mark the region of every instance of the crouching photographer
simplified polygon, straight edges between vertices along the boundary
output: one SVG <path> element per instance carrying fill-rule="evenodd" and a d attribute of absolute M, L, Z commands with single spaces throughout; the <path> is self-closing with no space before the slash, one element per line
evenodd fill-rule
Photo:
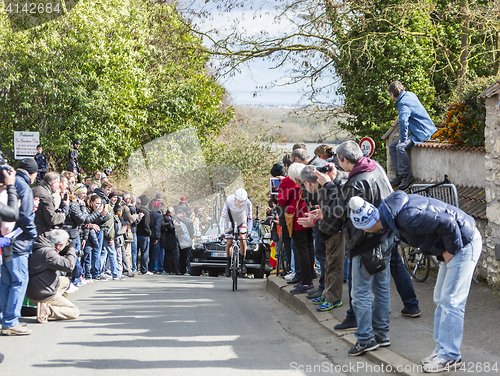
<path fill-rule="evenodd" d="M 299 219 L 299 223 L 306 227 L 311 227 L 316 226 L 320 234 L 325 240 L 326 251 L 325 270 L 325 287 L 321 296 L 313 299 L 318 311 L 327 311 L 342 305 L 342 296 L 343 270 L 345 250 L 344 239 L 341 229 L 342 222 L 338 220 L 339 215 L 335 215 L 334 199 L 336 196 L 336 190 L 332 190 L 330 185 L 326 184 L 322 187 L 318 182 L 318 177 L 315 173 L 315 170 L 326 173 L 333 181 L 336 175 L 336 168 L 332 163 L 321 168 L 321 170 L 309 165 L 302 169 L 300 177 L 307 191 L 311 194 L 319 193 L 319 208 L 306 215 L 306 218 Z"/>
<path fill-rule="evenodd" d="M 60 320 L 76 319 L 79 315 L 79 309 L 62 295 L 69 286 L 70 281 L 68 277 L 60 276 L 58 271 L 69 273 L 73 270 L 76 262 L 76 250 L 73 248 L 68 248 L 69 238 L 68 233 L 64 230 L 57 229 L 49 232 L 46 237 L 40 236 L 36 239 L 33 248 L 33 253 L 30 259 L 29 268 L 30 277 L 27 292 L 27 297 L 33 302 L 37 302 L 37 320 L 41 323 L 46 323 L 50 318 Z"/>

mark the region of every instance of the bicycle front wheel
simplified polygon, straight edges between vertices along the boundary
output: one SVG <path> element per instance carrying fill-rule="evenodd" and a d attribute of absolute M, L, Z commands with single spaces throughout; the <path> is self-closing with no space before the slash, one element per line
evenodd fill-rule
<path fill-rule="evenodd" d="M 233 285 L 233 291 L 237 290 L 237 284 L 239 257 L 239 256 L 237 251 L 233 249 L 232 255 L 231 274 Z"/>
<path fill-rule="evenodd" d="M 429 257 L 421 253 L 419 249 L 410 246 L 408 247 L 400 247 L 403 260 L 403 262 L 410 276 L 418 282 L 424 282 L 428 278 L 430 270 L 430 261 Z"/>

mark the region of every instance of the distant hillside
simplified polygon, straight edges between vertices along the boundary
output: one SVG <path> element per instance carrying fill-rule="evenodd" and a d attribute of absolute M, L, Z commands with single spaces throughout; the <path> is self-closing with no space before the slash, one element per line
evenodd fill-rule
<path fill-rule="evenodd" d="M 285 137 L 287 142 L 326 142 L 332 143 L 336 140 L 342 140 L 348 137 L 348 133 L 339 130 L 337 123 L 346 119 L 345 116 L 334 114 L 332 110 L 324 110 L 314 113 L 310 111 L 305 112 L 303 108 L 283 107 L 272 107 L 266 108 L 251 106 L 234 106 L 237 118 L 244 119 L 254 124 L 259 125 L 267 129 L 274 128 L 276 132 Z"/>

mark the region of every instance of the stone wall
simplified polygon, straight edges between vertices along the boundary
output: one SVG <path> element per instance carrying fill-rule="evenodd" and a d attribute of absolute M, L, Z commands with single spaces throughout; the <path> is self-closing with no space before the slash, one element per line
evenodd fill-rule
<path fill-rule="evenodd" d="M 447 174 L 451 182 L 456 185 L 460 185 L 478 187 L 485 187 L 485 150 L 464 150 L 456 147 L 448 148 L 445 145 L 433 144 L 440 147 L 429 147 L 415 146 L 410 149 L 409 154 L 411 171 L 415 178 L 438 182 L 443 180 L 445 174 Z M 389 138 L 388 144 L 399 137 L 399 130 L 396 128 Z M 390 157 L 387 149 L 388 161 L 388 174 L 391 178 L 396 175 L 392 170 L 390 163 Z"/>
<path fill-rule="evenodd" d="M 491 98 L 486 98 L 485 102 L 486 110 L 485 147 L 486 151 L 485 168 L 485 189 L 487 204 L 487 209 L 488 227 L 486 233 L 486 237 L 482 240 L 485 246 L 483 252 L 483 259 L 487 272 L 486 278 L 490 284 L 500 286 L 500 263 L 495 254 L 495 246 L 500 247 L 500 127 L 499 108 L 498 106 L 499 98 L 497 94 Z"/>
<path fill-rule="evenodd" d="M 440 147 L 411 147 L 410 152 L 410 161 L 412 174 L 419 179 L 437 182 L 442 180 L 446 173 L 452 182 L 457 185 L 485 188 L 487 206 L 486 215 L 487 219 L 475 218 L 477 226 L 483 237 L 483 251 L 477 266 L 475 276 L 487 280 L 490 285 L 500 287 L 500 261 L 496 259 L 500 250 L 500 117 L 498 103 L 500 97 L 486 98 L 487 116 L 485 134 L 486 139 L 485 146 L 485 151 L 452 149 Z M 386 140 L 388 174 L 391 179 L 395 174 L 391 168 L 388 144 L 399 137 L 399 131 L 397 125 L 393 132 L 389 134 Z M 495 246 L 498 250 L 495 254 Z"/>

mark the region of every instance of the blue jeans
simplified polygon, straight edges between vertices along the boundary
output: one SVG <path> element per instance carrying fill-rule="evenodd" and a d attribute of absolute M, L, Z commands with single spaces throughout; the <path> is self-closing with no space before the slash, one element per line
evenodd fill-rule
<path fill-rule="evenodd" d="M 350 261 L 350 259 L 349 258 L 345 258 L 344 263 L 344 267 L 343 276 L 344 282 L 347 281 L 348 277 L 348 272 Z"/>
<path fill-rule="evenodd" d="M 440 358 L 447 360 L 457 360 L 461 358 L 460 349 L 463 335 L 464 317 L 465 307 L 470 288 L 471 282 L 475 268 L 482 250 L 482 237 L 476 228 L 472 242 L 465 246 L 451 259 L 449 263 L 441 262 L 434 291 L 434 301 L 436 305 L 436 309 L 434 317 L 434 339 L 437 344 L 435 350 Z"/>
<path fill-rule="evenodd" d="M 158 260 L 158 271 L 163 272 L 164 270 L 164 264 L 165 252 L 164 248 L 160 246 Z"/>
<path fill-rule="evenodd" d="M 346 313 L 346 319 L 356 319 L 353 307 L 352 300 L 352 260 L 353 259 L 349 258 L 348 265 L 348 274 L 347 278 L 348 284 L 349 306 L 349 308 Z"/>
<path fill-rule="evenodd" d="M 371 341 L 375 335 L 381 339 L 389 338 L 388 334 L 389 330 L 390 296 L 390 258 L 394 239 L 393 235 L 381 244 L 381 248 L 383 255 L 386 268 L 379 272 L 372 275 L 365 268 L 362 264 L 360 256 L 356 256 L 352 258 L 352 303 L 357 321 L 358 328 L 355 334 L 360 344 L 365 344 Z M 372 291 L 374 296 L 372 304 Z"/>
<path fill-rule="evenodd" d="M 0 302 L 2 315 L 2 328 L 10 328 L 19 325 L 19 319 L 21 316 L 21 309 L 28 285 L 29 275 L 28 263 L 29 253 L 25 253 L 20 255 L 13 253 L 11 261 L 5 261 L 5 256 L 1 267 L 0 290 Z"/>
<path fill-rule="evenodd" d="M 402 143 L 399 143 L 399 138 L 389 144 L 389 149 L 390 153 L 391 163 L 392 170 L 398 174 L 403 175 L 410 174 L 410 163 L 407 151 L 413 144 L 413 142 L 410 135 L 409 135 L 406 141 Z"/>
<path fill-rule="evenodd" d="M 324 281 L 325 277 L 325 272 L 326 250 L 326 246 L 325 241 L 322 237 L 317 227 L 313 227 L 314 247 L 314 254 L 316 259 L 320 265 L 320 271 L 319 286 L 318 290 L 323 291 L 325 287 Z"/>
<path fill-rule="evenodd" d="M 292 264 L 292 269 L 295 273 L 295 278 L 299 279 L 300 281 L 301 277 L 301 272 L 299 263 L 298 256 L 293 239 L 291 239 L 291 245 L 292 259 L 291 266 Z"/>
<path fill-rule="evenodd" d="M 137 241 L 138 253 L 140 249 L 141 255 L 141 263 L 140 267 L 141 269 L 141 273 L 144 274 L 148 272 L 149 254 L 150 237 L 148 236 L 139 236 L 137 237 Z"/>
<path fill-rule="evenodd" d="M 112 276 L 114 278 L 118 278 L 121 274 L 118 267 L 116 251 L 114 247 L 114 245 L 109 245 L 109 241 L 104 239 L 104 243 L 102 249 L 103 249 L 101 253 L 101 262 L 100 266 L 102 271 L 104 272 L 106 262 L 106 258 L 109 257 Z"/>
<path fill-rule="evenodd" d="M 92 251 L 91 270 L 92 278 L 95 279 L 99 276 L 100 272 L 100 256 L 103 245 L 103 231 L 98 231 L 97 236 L 99 244 L 97 248 L 93 248 Z"/>
<path fill-rule="evenodd" d="M 405 307 L 410 311 L 414 311 L 419 310 L 419 303 L 416 296 L 412 282 L 408 273 L 397 250 L 397 245 L 398 244 L 394 243 L 392 251 L 390 267 L 391 267 L 391 274 L 398 292 Z"/>
<path fill-rule="evenodd" d="M 92 247 L 88 246 L 85 246 L 83 251 L 83 255 L 82 259 L 83 265 L 82 264 L 83 270 L 83 275 L 85 279 L 90 279 L 91 277 L 91 269 L 92 251 Z"/>
<path fill-rule="evenodd" d="M 164 249 L 160 247 L 160 242 L 159 239 L 155 245 L 153 241 L 151 266 L 150 271 L 155 272 L 153 271 L 158 271 L 162 272 L 163 270 Z"/>
<path fill-rule="evenodd" d="M 83 269 L 80 262 L 80 258 L 78 255 L 75 264 L 75 266 L 72 271 L 71 279 L 71 283 L 72 283 L 76 286 L 77 284 L 81 282 L 81 277 L 83 274 Z M 71 240 L 70 247 L 74 245 L 77 255 L 81 250 L 81 241 L 79 236 L 78 238 L 74 239 Z"/>
<path fill-rule="evenodd" d="M 137 272 L 137 258 L 138 254 L 137 241 L 137 236 L 135 232 L 133 232 L 133 241 L 131 244 L 131 250 L 132 266 L 132 270 L 134 273 Z"/>

